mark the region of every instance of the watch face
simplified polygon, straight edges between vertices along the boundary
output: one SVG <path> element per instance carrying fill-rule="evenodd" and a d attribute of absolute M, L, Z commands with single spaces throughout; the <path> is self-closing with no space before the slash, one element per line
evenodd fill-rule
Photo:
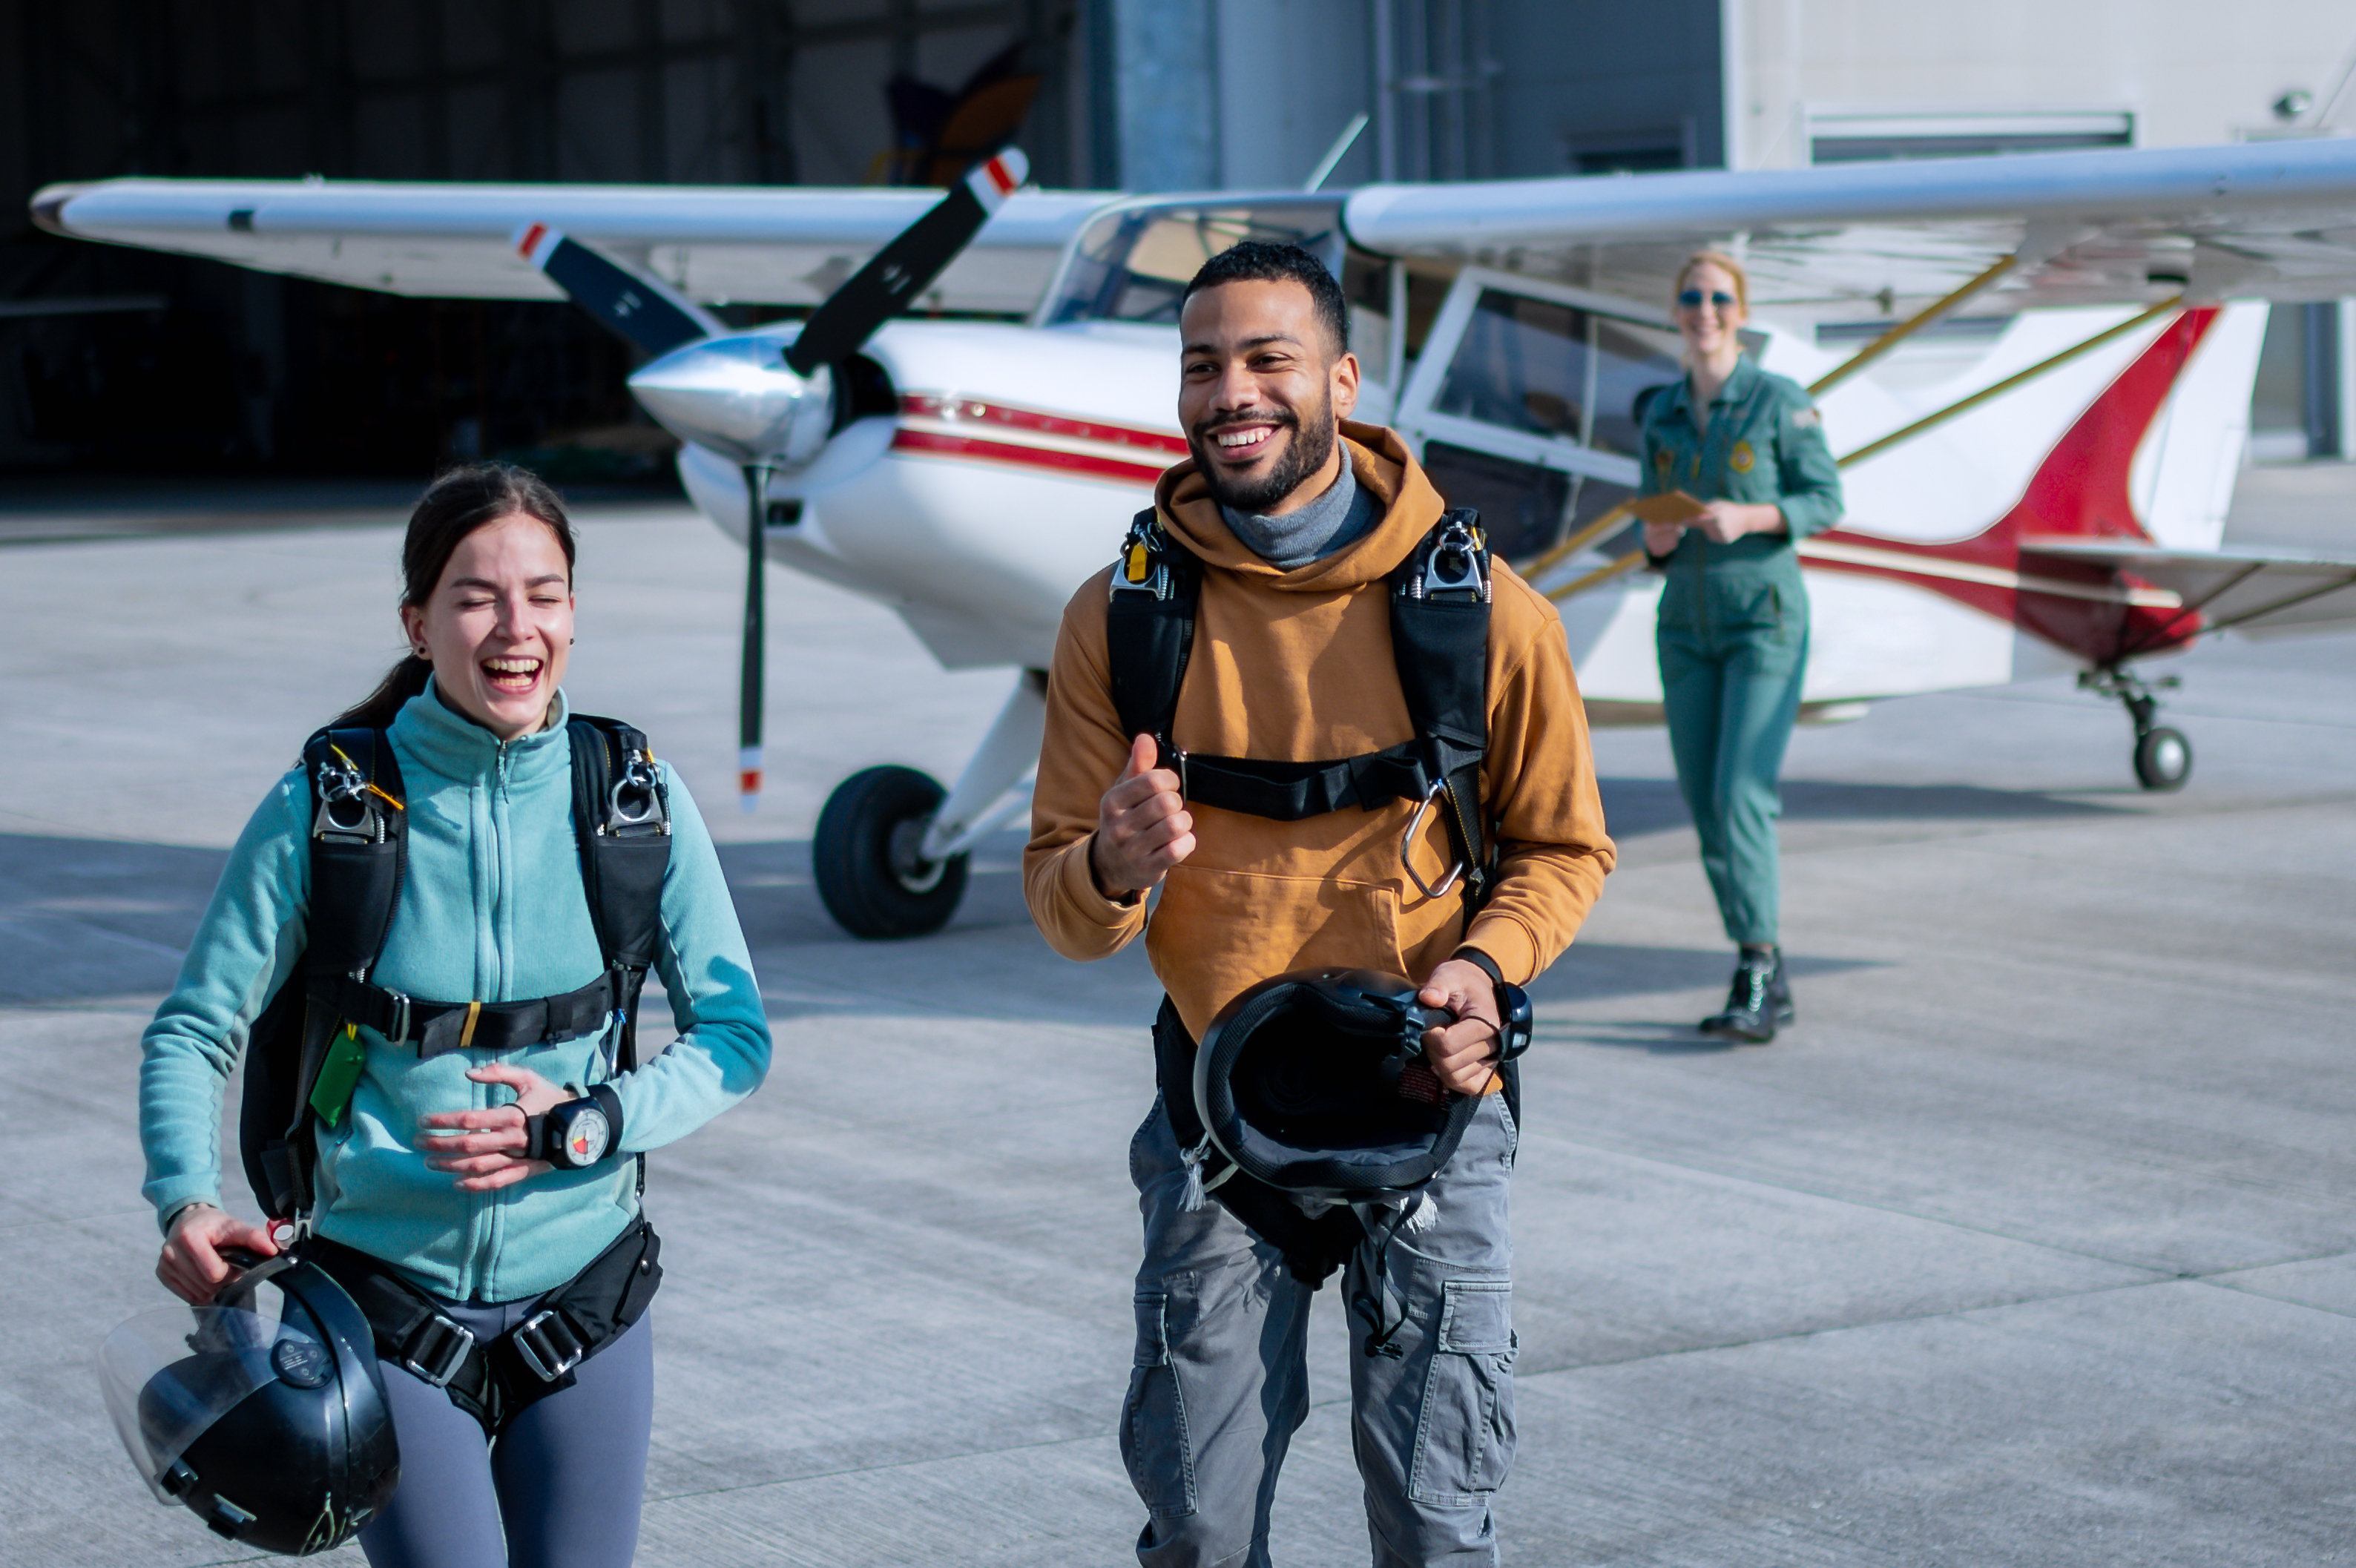
<path fill-rule="evenodd" d="M 563 1163 L 573 1168 L 585 1168 L 600 1160 L 606 1149 L 611 1133 L 605 1114 L 594 1104 L 587 1104 L 572 1115 L 563 1130 Z"/>

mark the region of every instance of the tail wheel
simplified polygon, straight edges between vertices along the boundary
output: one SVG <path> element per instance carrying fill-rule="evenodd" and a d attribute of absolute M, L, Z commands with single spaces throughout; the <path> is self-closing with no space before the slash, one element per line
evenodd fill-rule
<path fill-rule="evenodd" d="M 2188 738 L 2173 728 L 2162 726 L 2149 729 L 2137 738 L 2133 763 L 2137 780 L 2146 790 L 2167 793 L 2181 788 L 2190 777 L 2193 753 Z"/>
<path fill-rule="evenodd" d="M 829 913 L 851 934 L 865 939 L 887 939 L 927 934 L 945 927 L 960 903 L 969 868 L 965 854 L 927 862 L 919 854 L 925 831 L 946 793 L 937 781 L 914 769 L 887 765 L 867 769 L 844 781 L 829 798 L 817 823 L 812 863 L 819 893 Z"/>

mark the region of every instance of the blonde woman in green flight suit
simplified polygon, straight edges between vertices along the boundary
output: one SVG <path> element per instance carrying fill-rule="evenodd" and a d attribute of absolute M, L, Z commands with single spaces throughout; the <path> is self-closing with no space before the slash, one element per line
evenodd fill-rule
<path fill-rule="evenodd" d="M 1794 543 L 1837 522 L 1843 508 L 1839 477 L 1809 395 L 1794 381 L 1764 372 L 1744 355 L 1738 332 L 1747 320 L 1747 281 L 1738 261 L 1706 251 L 1689 257 L 1676 278 L 1676 316 L 1685 347 L 1686 377 L 1655 393 L 1644 413 L 1642 495 L 1684 492 L 1702 507 L 1687 520 L 1644 524 L 1645 551 L 1665 578 L 1656 634 L 1665 713 L 1680 788 L 1698 829 L 1704 866 L 1739 959 L 1726 1008 L 1699 1024 L 1704 1032 L 1763 1042 L 1795 1017 L 1779 946 L 1778 772 L 1799 704 L 1808 642 L 1808 604 Z"/>

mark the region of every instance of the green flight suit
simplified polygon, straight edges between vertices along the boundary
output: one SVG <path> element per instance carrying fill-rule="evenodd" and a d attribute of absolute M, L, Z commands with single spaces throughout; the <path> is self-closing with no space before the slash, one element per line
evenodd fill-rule
<path fill-rule="evenodd" d="M 1778 773 L 1799 704 L 1808 642 L 1808 603 L 1794 542 L 1835 525 L 1843 511 L 1839 477 L 1812 400 L 1796 382 L 1762 371 L 1746 354 L 1710 405 L 1706 435 L 1693 419 L 1690 379 L 1682 379 L 1654 395 L 1644 417 L 1642 495 L 1682 490 L 1698 499 L 1775 504 L 1784 516 L 1788 535 L 1747 535 L 1722 546 L 1688 528 L 1671 554 L 1653 559 L 1665 577 L 1655 632 L 1667 722 L 1680 787 L 1699 832 L 1703 860 L 1728 935 L 1740 945 L 1776 944 L 1781 890 L 1775 827 L 1781 809 Z"/>

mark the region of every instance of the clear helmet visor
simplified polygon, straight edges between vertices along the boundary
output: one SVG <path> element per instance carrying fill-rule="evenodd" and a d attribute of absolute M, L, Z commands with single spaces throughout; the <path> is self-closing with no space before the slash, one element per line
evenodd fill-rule
<path fill-rule="evenodd" d="M 160 1501 L 178 1502 L 168 1478 L 186 1450 L 227 1413 L 262 1389 L 280 1381 L 303 1388 L 315 1388 L 337 1375 L 334 1356 L 316 1336 L 281 1317 L 284 1296 L 268 1283 L 210 1307 L 161 1307 L 134 1316 L 108 1334 L 98 1352 L 97 1370 L 107 1408 L 132 1462 Z"/>

